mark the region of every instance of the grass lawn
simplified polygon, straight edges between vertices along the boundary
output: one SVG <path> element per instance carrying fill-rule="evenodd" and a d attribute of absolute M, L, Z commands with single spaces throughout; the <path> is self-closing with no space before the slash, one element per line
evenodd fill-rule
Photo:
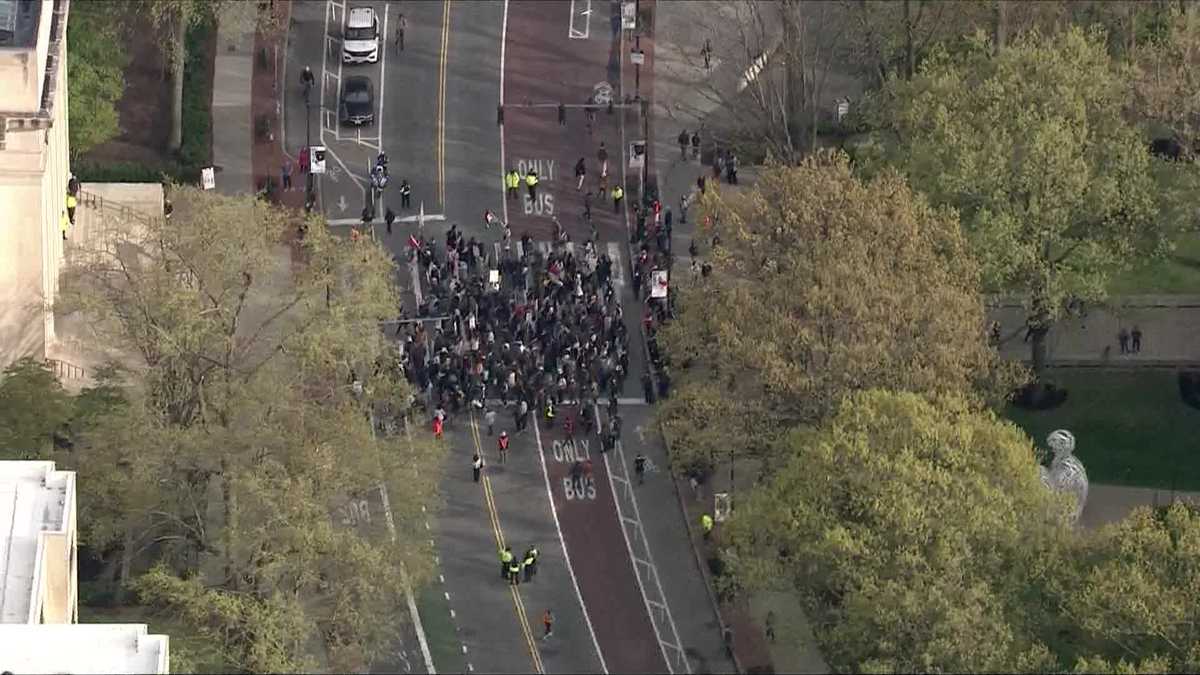
<path fill-rule="evenodd" d="M 217 673 L 230 672 L 219 652 L 213 645 L 198 637 L 191 635 L 191 631 L 175 618 L 159 615 L 143 607 L 97 607 L 79 605 L 79 623 L 148 623 L 149 634 L 164 634 L 169 636 L 170 668 L 172 672 Z"/>
<path fill-rule="evenodd" d="M 466 662 L 462 652 L 455 625 L 450 615 L 449 604 L 438 586 L 430 585 L 421 589 L 417 595 L 416 602 L 434 665 L 438 673 L 459 673 L 466 672 Z"/>
<path fill-rule="evenodd" d="M 1009 406 L 1006 415 L 1027 431 L 1043 449 L 1047 434 L 1058 427 L 1070 430 L 1077 439 L 1076 453 L 1083 462 L 1091 482 L 1189 491 L 1200 490 L 1200 449 L 1195 442 L 1200 435 L 1200 411 L 1185 405 L 1180 398 L 1176 372 L 1164 370 L 1141 370 L 1121 371 L 1063 369 L 1049 372 L 1049 379 L 1068 389 L 1069 397 L 1063 405 L 1049 411 L 1030 411 Z"/>
<path fill-rule="evenodd" d="M 1176 249 L 1166 257 L 1135 268 L 1113 279 L 1109 288 L 1110 295 L 1145 294 L 1200 294 L 1200 232 L 1193 231 L 1178 234 L 1175 238 Z"/>

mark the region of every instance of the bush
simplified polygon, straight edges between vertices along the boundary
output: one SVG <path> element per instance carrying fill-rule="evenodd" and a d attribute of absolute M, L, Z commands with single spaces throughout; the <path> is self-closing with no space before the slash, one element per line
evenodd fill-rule
<path fill-rule="evenodd" d="M 1178 375 L 1178 380 L 1181 398 L 1186 405 L 1195 408 L 1200 409 L 1200 371 L 1181 371 Z"/>
<path fill-rule="evenodd" d="M 173 174 L 175 167 L 157 167 L 131 162 L 97 163 L 95 162 L 81 161 L 73 164 L 72 168 L 80 182 L 93 182 L 104 183 L 108 182 L 149 183 L 163 182 Z"/>
<path fill-rule="evenodd" d="M 189 29 L 186 37 L 187 49 L 187 61 L 184 75 L 182 109 L 182 142 L 179 154 L 180 174 L 194 173 L 197 180 L 200 169 L 211 164 L 212 121 L 211 116 L 212 85 L 209 62 L 213 57 L 211 48 L 216 28 L 215 21 L 210 20 L 196 24 Z"/>

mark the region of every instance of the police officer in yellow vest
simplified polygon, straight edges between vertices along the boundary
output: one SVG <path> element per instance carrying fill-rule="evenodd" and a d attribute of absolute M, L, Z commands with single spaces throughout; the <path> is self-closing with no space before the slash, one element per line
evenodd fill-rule
<path fill-rule="evenodd" d="M 623 187 L 620 184 L 613 187 L 611 194 L 614 206 L 614 212 L 619 212 L 621 203 L 623 199 L 624 193 Z"/>
<path fill-rule="evenodd" d="M 527 550 L 524 555 L 523 563 L 524 577 L 525 582 L 530 582 L 536 573 L 537 567 L 538 552 L 535 546 L 531 545 Z"/>
<path fill-rule="evenodd" d="M 708 514 L 706 513 L 701 516 L 701 525 L 704 539 L 708 540 L 714 527 L 714 519 Z"/>
<path fill-rule="evenodd" d="M 519 173 L 516 169 L 510 168 L 504 178 L 507 195 L 509 199 L 519 199 L 519 189 L 521 181 L 521 177 Z"/>
<path fill-rule="evenodd" d="M 499 552 L 501 568 L 501 574 L 502 578 L 508 578 L 509 575 L 510 565 L 515 559 L 510 547 L 507 546 Z"/>
<path fill-rule="evenodd" d="M 539 180 L 537 172 L 531 168 L 528 172 L 525 178 L 526 185 L 528 190 L 528 194 L 531 201 L 536 201 L 536 192 Z"/>
<path fill-rule="evenodd" d="M 75 222 L 75 213 L 77 205 L 77 200 L 75 196 L 67 192 L 66 199 L 66 204 L 68 219 L 73 226 Z"/>

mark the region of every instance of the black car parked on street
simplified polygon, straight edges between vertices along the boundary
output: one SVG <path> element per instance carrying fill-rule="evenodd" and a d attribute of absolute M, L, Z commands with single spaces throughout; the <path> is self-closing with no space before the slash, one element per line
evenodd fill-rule
<path fill-rule="evenodd" d="M 362 76 L 349 76 L 344 79 L 339 100 L 340 122 L 344 125 L 362 125 L 374 123 L 374 108 L 375 98 L 373 85 L 369 78 Z"/>

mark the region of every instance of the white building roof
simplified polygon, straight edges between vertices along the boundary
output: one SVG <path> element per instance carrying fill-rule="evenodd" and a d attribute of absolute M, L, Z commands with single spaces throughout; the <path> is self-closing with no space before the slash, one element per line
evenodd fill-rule
<path fill-rule="evenodd" d="M 46 532 L 65 532 L 68 525 L 65 521 L 67 500 L 74 498 L 74 472 L 56 470 L 52 461 L 0 461 L 0 624 L 38 623 L 34 605 L 34 589 L 38 587 L 42 566 L 39 559 L 44 555 L 41 533 Z"/>
<path fill-rule="evenodd" d="M 45 624 L 41 625 L 0 625 L 0 670 L 24 674 L 88 674 L 92 673 L 131 674 L 157 674 L 169 672 L 168 636 L 149 634 L 146 624 Z"/>

